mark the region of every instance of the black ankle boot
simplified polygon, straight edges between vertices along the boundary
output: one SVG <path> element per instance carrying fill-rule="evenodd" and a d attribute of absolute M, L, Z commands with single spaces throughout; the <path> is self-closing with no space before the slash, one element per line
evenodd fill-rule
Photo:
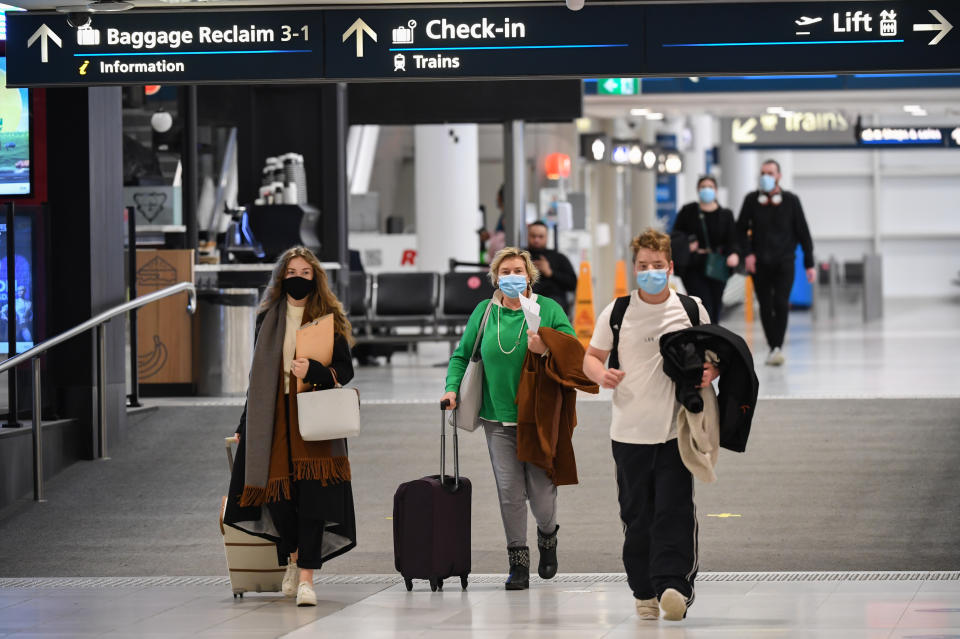
<path fill-rule="evenodd" d="M 523 590 L 529 588 L 529 574 L 530 558 L 529 549 L 526 545 L 521 547 L 508 548 L 508 556 L 510 567 L 510 573 L 505 584 L 505 590 Z"/>
<path fill-rule="evenodd" d="M 541 578 L 546 579 L 552 579 L 556 574 L 558 569 L 557 548 L 557 535 L 559 528 L 558 524 L 551 534 L 544 534 L 538 527 L 537 532 L 539 555 L 539 560 L 538 573 Z"/>

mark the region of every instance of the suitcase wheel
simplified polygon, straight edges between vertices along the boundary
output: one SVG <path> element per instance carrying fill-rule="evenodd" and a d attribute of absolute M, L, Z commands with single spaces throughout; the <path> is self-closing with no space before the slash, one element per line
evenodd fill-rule
<path fill-rule="evenodd" d="M 413 590 L 413 584 L 412 579 L 406 578 L 404 578 L 404 583 L 408 592 Z"/>
<path fill-rule="evenodd" d="M 461 575 L 460 579 L 462 590 L 466 590 L 468 586 L 468 579 L 467 575 Z"/>
<path fill-rule="evenodd" d="M 443 580 L 436 578 L 429 578 L 429 582 L 432 592 L 436 592 L 438 590 L 442 590 Z"/>
<path fill-rule="evenodd" d="M 242 599 L 244 594 L 242 591 L 240 592 L 235 592 L 234 591 L 233 596 L 235 599 L 239 597 L 240 598 Z"/>

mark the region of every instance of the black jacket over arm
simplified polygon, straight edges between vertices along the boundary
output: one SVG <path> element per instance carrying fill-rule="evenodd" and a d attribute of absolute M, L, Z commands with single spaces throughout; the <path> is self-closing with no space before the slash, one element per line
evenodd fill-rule
<path fill-rule="evenodd" d="M 336 385 L 330 368 L 336 372 L 336 381 L 343 385 L 347 384 L 354 376 L 351 351 L 348 343 L 342 335 L 335 335 L 331 364 L 329 368 L 314 360 L 309 360 L 309 367 L 305 379 L 307 383 L 314 385 L 320 390 L 332 388 Z M 242 436 L 245 434 L 247 406 L 245 401 L 244 409 L 236 432 Z M 259 331 L 265 314 L 263 313 L 257 316 L 255 335 L 259 335 Z"/>
<path fill-rule="evenodd" d="M 696 236 L 700 250 L 710 248 L 712 252 L 721 254 L 726 257 L 739 251 L 736 226 L 733 213 L 730 209 L 721 207 L 711 212 L 703 212 L 704 224 L 700 221 L 701 210 L 698 202 L 692 202 L 684 206 L 679 212 L 675 221 L 671 235 L 675 237 L 682 236 L 688 245 L 690 236 Z M 687 268 L 692 268 L 698 271 L 704 271 L 706 264 L 706 253 L 690 253 Z M 703 229 L 705 223 L 710 238 L 705 237 Z"/>
<path fill-rule="evenodd" d="M 813 268 L 814 262 L 812 239 L 799 198 L 792 192 L 782 191 L 783 201 L 778 205 L 763 205 L 759 203 L 759 192 L 752 192 L 745 197 L 737 223 L 737 229 L 744 255 L 755 254 L 758 263 L 765 264 L 781 263 L 793 260 L 798 243 L 802 248 L 804 256 L 804 268 Z"/>

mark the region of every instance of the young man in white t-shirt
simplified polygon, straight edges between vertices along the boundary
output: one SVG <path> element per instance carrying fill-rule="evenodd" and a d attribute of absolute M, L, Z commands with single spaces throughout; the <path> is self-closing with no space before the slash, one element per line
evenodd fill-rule
<path fill-rule="evenodd" d="M 605 363 L 615 343 L 610 321 L 615 302 L 608 305 L 599 316 L 582 368 L 589 377 L 604 388 L 614 389 L 610 432 L 616 469 L 621 517 L 625 533 L 623 559 L 628 581 L 636 599 L 637 612 L 641 619 L 659 619 L 661 606 L 665 620 L 682 620 L 694 599 L 694 582 L 698 567 L 697 522 L 693 497 L 693 477 L 681 460 L 677 443 L 676 418 L 679 407 L 673 381 L 663 372 L 659 341 L 663 334 L 688 328 L 693 324 L 678 294 L 666 285 L 673 268 L 669 236 L 651 229 L 635 238 L 631 245 L 639 290 L 631 296 L 620 326 L 618 347 L 619 369 L 607 369 Z M 719 374 L 715 366 L 705 365 L 701 387 L 711 383 Z M 701 325 L 709 323 L 709 315 L 697 298 L 689 298 L 695 301 Z"/>

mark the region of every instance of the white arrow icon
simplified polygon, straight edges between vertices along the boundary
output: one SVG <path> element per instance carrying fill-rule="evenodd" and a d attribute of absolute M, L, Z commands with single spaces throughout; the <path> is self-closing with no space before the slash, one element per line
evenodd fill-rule
<path fill-rule="evenodd" d="M 62 48 L 62 44 L 61 40 L 46 24 L 42 24 L 33 34 L 28 40 L 27 45 L 28 49 L 40 38 L 41 63 L 48 63 L 48 40 L 52 40 L 58 47 Z"/>
<path fill-rule="evenodd" d="M 364 57 L 363 48 L 363 34 L 366 33 L 375 43 L 377 40 L 377 34 L 359 17 L 342 36 L 342 41 L 345 42 L 354 34 L 356 34 L 356 57 Z"/>
<path fill-rule="evenodd" d="M 746 122 L 742 122 L 739 118 L 734 120 L 732 127 L 732 138 L 734 143 L 741 144 L 751 144 L 757 142 L 757 136 L 753 132 L 758 123 L 756 118 L 751 117 Z"/>
<path fill-rule="evenodd" d="M 928 10 L 938 22 L 938 24 L 914 24 L 913 29 L 915 32 L 920 31 L 940 31 L 928 44 L 931 46 L 936 45 L 952 30 L 953 25 L 948 21 L 937 10 Z"/>
<path fill-rule="evenodd" d="M 611 93 L 615 91 L 619 87 L 619 83 L 616 79 L 610 78 L 604 83 L 604 87 L 607 91 Z"/>

